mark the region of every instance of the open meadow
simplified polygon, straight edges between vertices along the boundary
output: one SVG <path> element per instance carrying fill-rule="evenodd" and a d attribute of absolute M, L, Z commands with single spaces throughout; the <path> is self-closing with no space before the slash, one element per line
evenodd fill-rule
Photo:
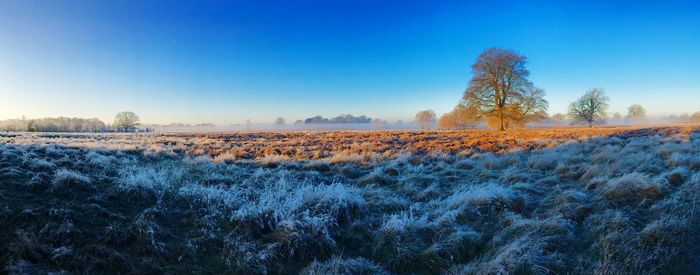
<path fill-rule="evenodd" d="M 695 211 L 700 205 L 700 127 L 687 125 L 661 127 L 528 129 L 503 132 L 484 130 L 440 131 L 294 131 L 265 132 L 92 134 L 70 133 L 0 133 L 0 269 L 10 273 L 198 273 L 273 274 L 284 273 L 323 274 L 619 274 L 684 273 L 698 271 L 699 214 Z"/>
<path fill-rule="evenodd" d="M 0 274 L 302 274 L 306 275 L 407 274 L 485 275 L 534 274 L 700 274 L 700 49 L 700 1 L 251 1 L 0 0 Z"/>

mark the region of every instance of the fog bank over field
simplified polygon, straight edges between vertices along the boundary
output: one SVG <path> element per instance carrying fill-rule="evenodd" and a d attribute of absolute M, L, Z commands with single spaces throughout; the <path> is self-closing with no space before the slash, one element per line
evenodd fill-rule
<path fill-rule="evenodd" d="M 414 130 L 419 128 L 415 123 L 390 123 L 379 125 L 368 123 L 345 123 L 341 124 L 335 123 L 321 123 L 305 124 L 300 124 L 277 125 L 273 124 L 254 124 L 246 125 L 237 124 L 225 126 L 200 126 L 178 127 L 168 127 L 158 126 L 154 127 L 155 130 L 161 132 L 206 132 L 229 131 L 267 131 L 290 130 L 295 131 L 302 130 Z"/>
<path fill-rule="evenodd" d="M 225 126 L 216 125 L 198 126 L 150 126 L 157 132 L 215 132 L 238 131 L 289 131 L 322 130 L 355 130 L 359 131 L 374 130 L 403 130 L 440 129 L 436 123 L 431 124 L 428 128 L 421 127 L 418 123 L 411 121 L 411 122 L 375 124 L 369 123 L 345 123 L 341 124 L 335 123 L 293 124 L 277 125 L 272 123 L 262 124 L 237 124 Z M 597 127 L 643 126 L 653 126 L 676 125 L 691 122 L 682 122 L 676 119 L 665 118 L 649 118 L 644 120 L 636 121 L 612 120 L 603 125 Z M 580 127 L 580 125 L 571 125 L 570 120 L 560 121 L 550 119 L 542 121 L 533 122 L 528 125 L 528 128 L 559 128 Z M 488 129 L 487 123 L 478 123 L 464 129 Z"/>
<path fill-rule="evenodd" d="M 205 122 L 189 123 L 173 122 L 162 124 L 149 123 L 147 118 L 133 126 L 133 131 L 182 132 L 263 131 L 292 131 L 315 130 L 409 130 L 432 129 L 484 129 L 489 128 L 486 121 L 474 121 L 457 127 L 441 125 L 442 118 L 438 120 L 431 118 L 424 120 L 418 116 L 414 119 L 396 120 L 389 120 L 364 116 L 342 115 L 330 118 L 326 118 L 318 115 L 301 120 L 288 121 L 281 117 L 273 121 L 263 122 L 250 120 L 246 123 L 220 124 Z M 0 131 L 9 132 L 110 132 L 121 131 L 117 120 L 104 122 L 96 118 L 75 118 L 67 117 L 45 118 L 23 118 L 0 120 Z M 664 116 L 652 116 L 636 119 L 624 117 L 618 113 L 608 114 L 608 118 L 595 125 L 599 127 L 632 126 L 641 125 L 656 126 L 700 122 L 700 111 L 691 115 L 687 114 Z M 572 121 L 565 115 L 557 113 L 535 121 L 528 122 L 527 128 L 572 127 Z"/>

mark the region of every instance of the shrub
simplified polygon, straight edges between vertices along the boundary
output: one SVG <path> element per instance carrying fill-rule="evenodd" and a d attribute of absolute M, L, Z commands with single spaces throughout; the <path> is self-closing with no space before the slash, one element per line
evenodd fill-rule
<path fill-rule="evenodd" d="M 65 169 L 62 168 L 56 171 L 53 178 L 52 182 L 51 191 L 62 190 L 60 191 L 69 192 L 71 188 L 86 189 L 92 188 L 92 180 L 88 177 L 77 172 Z"/>
<path fill-rule="evenodd" d="M 546 240 L 535 236 L 527 235 L 519 237 L 512 241 L 497 247 L 493 257 L 485 260 L 472 262 L 460 268 L 455 268 L 448 273 L 453 274 L 549 274 L 554 272 L 549 267 L 553 266 L 559 269 L 564 255 L 548 252 Z"/>
<path fill-rule="evenodd" d="M 446 199 L 447 207 L 451 209 L 460 209 L 475 210 L 491 208 L 500 209 L 506 208 L 515 211 L 522 211 L 526 206 L 526 202 L 519 192 L 503 186 L 492 183 L 484 185 L 474 185 L 469 187 L 464 191 L 455 193 Z"/>
<path fill-rule="evenodd" d="M 331 259 L 324 262 L 315 261 L 301 272 L 301 274 L 308 275 L 323 275 L 327 274 L 350 275 L 375 275 L 390 274 L 382 269 L 383 268 L 368 260 L 363 258 L 346 258 L 334 257 Z"/>
<path fill-rule="evenodd" d="M 132 166 L 121 170 L 117 186 L 120 190 L 130 192 L 144 196 L 149 196 L 154 195 L 159 196 L 165 192 L 175 187 L 173 183 L 173 178 L 180 176 L 174 173 L 166 167 L 160 167 L 159 169 L 152 167 L 144 167 Z"/>
<path fill-rule="evenodd" d="M 85 162 L 91 166 L 100 169 L 113 169 L 113 165 L 118 160 L 112 156 L 107 156 L 100 153 L 96 151 L 90 150 L 85 156 Z"/>
<path fill-rule="evenodd" d="M 665 188 L 662 184 L 653 182 L 651 180 L 648 176 L 640 173 L 630 173 L 610 181 L 603 189 L 603 195 L 607 198 L 616 202 L 623 203 L 629 203 L 638 202 L 644 199 L 656 200 L 662 198 L 665 192 Z"/>

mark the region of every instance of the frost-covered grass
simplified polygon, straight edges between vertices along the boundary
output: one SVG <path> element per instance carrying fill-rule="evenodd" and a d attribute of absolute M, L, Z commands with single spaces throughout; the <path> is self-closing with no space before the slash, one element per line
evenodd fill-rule
<path fill-rule="evenodd" d="M 266 152 L 252 161 L 241 161 L 233 155 L 216 158 L 206 153 L 208 146 L 225 146 L 208 138 L 194 138 L 202 152 L 151 149 L 152 141 L 122 149 L 95 145 L 115 140 L 90 137 L 95 147 L 26 140 L 0 143 L 0 264 L 3 273 L 102 273 L 367 274 L 591 274 L 639 274 L 698 273 L 696 255 L 699 251 L 700 161 L 700 133 L 644 130 L 613 136 L 560 141 L 536 140 L 547 147 L 503 151 L 473 150 L 468 153 L 439 151 L 385 154 L 364 150 L 375 145 L 349 145 L 349 152 L 302 161 L 283 152 Z"/>

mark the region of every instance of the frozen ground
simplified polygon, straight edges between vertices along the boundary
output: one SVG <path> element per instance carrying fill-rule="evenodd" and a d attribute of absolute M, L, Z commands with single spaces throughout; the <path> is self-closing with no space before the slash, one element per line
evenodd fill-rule
<path fill-rule="evenodd" d="M 361 136 L 345 139 L 341 134 L 317 133 L 325 143 L 307 144 L 295 133 L 267 133 L 262 137 L 201 136 L 49 135 L 3 135 L 0 150 L 0 266 L 8 273 L 221 273 L 389 274 L 394 273 L 504 274 L 621 274 L 692 273 L 696 264 L 700 189 L 700 133 L 697 129 L 668 127 L 660 129 L 613 130 L 585 135 L 547 133 L 513 138 L 491 137 L 469 146 L 458 136 L 477 132 L 447 132 L 448 140 L 437 132 L 384 133 L 382 141 Z M 247 146 L 248 158 L 230 152 Z M 374 135 L 374 131 L 355 134 Z M 274 150 L 287 147 L 295 151 Z"/>

